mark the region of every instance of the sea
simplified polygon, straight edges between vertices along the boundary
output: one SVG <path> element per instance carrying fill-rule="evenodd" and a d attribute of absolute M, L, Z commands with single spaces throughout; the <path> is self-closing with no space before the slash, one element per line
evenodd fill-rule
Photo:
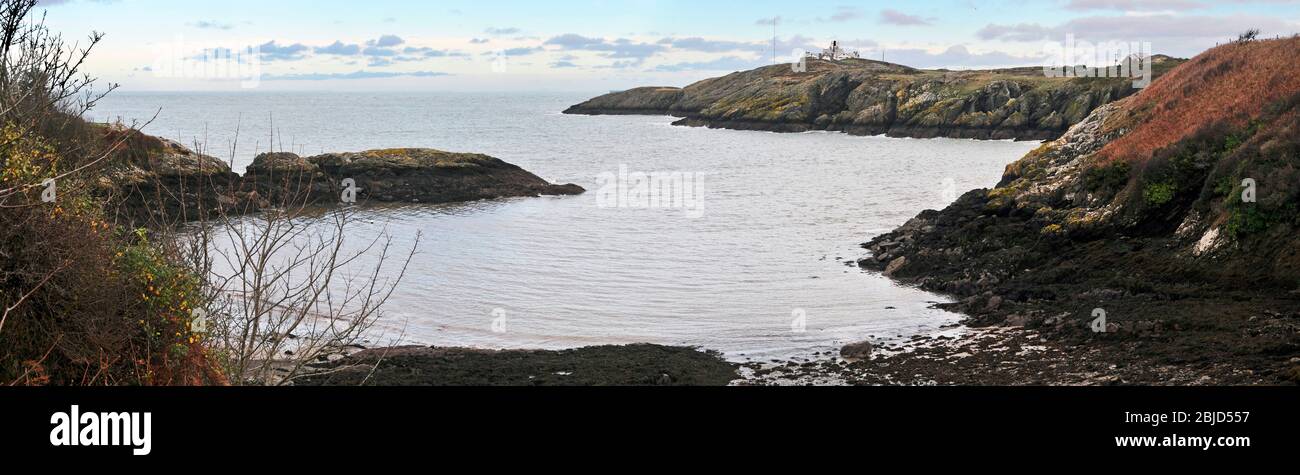
<path fill-rule="evenodd" d="M 902 340 L 952 325 L 961 317 L 932 307 L 946 299 L 860 269 L 852 263 L 868 254 L 859 245 L 902 224 L 923 210 L 943 208 L 967 190 L 995 186 L 1006 166 L 1039 144 L 1028 142 L 864 137 L 824 131 L 792 134 L 681 127 L 665 116 L 574 116 L 560 111 L 605 91 L 581 93 L 353 93 L 349 92 L 113 93 L 87 114 L 93 121 L 131 124 L 225 160 L 240 172 L 260 153 L 273 149 L 304 154 L 415 147 L 487 154 L 520 166 L 554 183 L 575 183 L 589 189 L 581 196 L 522 198 L 439 205 L 413 204 L 358 207 L 348 246 L 362 246 L 378 235 L 390 237 L 396 250 L 419 244 L 409 266 L 384 306 L 373 339 L 388 343 L 505 349 L 562 349 L 594 345 L 644 343 L 693 346 L 720 352 L 733 362 L 811 360 L 852 342 Z M 378 253 L 363 251 L 355 266 L 375 266 Z M 398 266 L 385 266 L 381 278 L 395 279 Z"/>

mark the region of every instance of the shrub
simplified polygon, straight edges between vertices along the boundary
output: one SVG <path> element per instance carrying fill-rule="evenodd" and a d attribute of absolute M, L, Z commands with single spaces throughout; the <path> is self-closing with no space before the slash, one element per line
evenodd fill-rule
<path fill-rule="evenodd" d="M 1143 190 L 1143 196 L 1146 204 L 1152 207 L 1159 207 L 1172 202 L 1177 191 L 1176 185 L 1172 183 L 1165 183 L 1152 183 L 1145 186 Z"/>
<path fill-rule="evenodd" d="M 80 116 L 104 94 L 92 92 L 93 79 L 77 70 L 101 36 L 93 35 L 88 45 L 67 46 L 39 20 L 29 19 L 35 0 L 0 0 L 0 68 L 0 255 L 0 384 L 174 385 L 222 382 L 220 373 L 212 370 L 201 344 L 183 330 L 188 324 L 184 311 L 197 284 L 164 243 L 149 241 L 143 233 L 120 232 L 105 217 L 103 201 L 92 193 L 119 142 L 98 140 Z M 42 199 L 46 180 L 53 181 L 51 200 Z"/>

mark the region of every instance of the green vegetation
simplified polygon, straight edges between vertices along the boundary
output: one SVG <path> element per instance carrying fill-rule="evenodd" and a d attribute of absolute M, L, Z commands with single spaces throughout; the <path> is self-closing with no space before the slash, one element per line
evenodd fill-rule
<path fill-rule="evenodd" d="M 1172 183 L 1152 183 L 1145 186 L 1143 190 L 1143 196 L 1147 205 L 1154 207 L 1160 207 L 1172 201 L 1177 190 L 1177 186 Z"/>
<path fill-rule="evenodd" d="M 1128 184 L 1132 170 L 1131 164 L 1125 162 L 1114 162 L 1104 165 L 1088 168 L 1083 175 L 1084 188 L 1091 192 L 1112 195 Z"/>

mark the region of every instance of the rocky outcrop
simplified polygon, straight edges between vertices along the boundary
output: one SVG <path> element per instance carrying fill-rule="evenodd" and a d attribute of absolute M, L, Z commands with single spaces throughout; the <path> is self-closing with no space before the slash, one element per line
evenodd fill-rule
<path fill-rule="evenodd" d="M 1045 334 L 1047 341 L 1092 345 L 1102 358 L 1142 363 L 1119 372 L 1121 382 L 1160 377 L 1160 365 L 1198 364 L 1192 374 L 1225 384 L 1282 383 L 1297 369 L 1292 361 L 1300 351 L 1300 156 L 1300 38 L 1224 45 L 1194 58 L 1137 95 L 1098 109 L 1063 135 L 1009 166 L 996 189 L 971 191 L 943 211 L 925 211 L 905 225 L 864 245 L 872 254 L 858 264 L 959 300 L 948 308 L 968 313 L 972 325 L 1018 327 Z"/>
<path fill-rule="evenodd" d="M 96 193 L 105 197 L 111 212 L 122 220 L 140 225 L 161 225 L 192 220 L 230 210 L 257 210 L 268 204 L 253 191 L 242 189 L 241 178 L 222 160 L 196 152 L 174 141 L 143 134 L 135 130 L 113 126 L 101 126 L 104 142 L 113 148 L 105 166 L 105 175 L 98 180 Z"/>
<path fill-rule="evenodd" d="M 357 201 L 424 203 L 438 203 L 472 201 L 486 199 L 548 195 L 576 195 L 586 191 L 576 185 L 554 185 L 521 168 L 493 157 L 479 154 L 452 153 L 431 149 L 387 149 L 352 153 L 331 153 L 304 158 L 290 153 L 260 154 L 247 169 L 245 180 L 261 194 L 273 199 L 285 198 L 287 194 L 303 194 L 309 201 L 326 203 L 339 202 L 347 186 L 354 188 Z"/>
<path fill-rule="evenodd" d="M 282 152 L 260 154 L 243 177 L 231 171 L 229 165 L 219 159 L 196 152 L 177 143 L 126 129 L 109 127 L 103 132 L 108 142 L 118 144 L 116 152 L 108 161 L 106 174 L 99 184 L 99 191 L 121 219 L 141 225 L 156 225 L 189 221 L 219 214 L 242 214 L 288 204 L 335 204 L 345 201 L 344 191 L 357 202 L 443 203 L 547 195 L 576 195 L 586 191 L 578 185 L 554 185 L 519 167 L 490 156 L 425 149 L 390 149 L 351 153 L 334 153 L 308 157 Z"/>
<path fill-rule="evenodd" d="M 934 137 L 1041 140 L 1053 139 L 1088 116 L 1096 108 L 1136 92 L 1128 78 L 1046 78 L 1041 67 L 977 71 L 922 70 L 884 62 L 854 59 L 835 62 L 809 59 L 806 72 L 795 72 L 790 65 L 775 65 L 702 81 L 683 88 L 649 87 L 608 94 L 571 107 L 564 113 L 597 115 L 616 114 L 646 114 L 682 116 L 679 125 L 785 132 L 817 130 L 841 131 L 853 134 L 927 138 Z M 1159 55 L 1153 59 L 1157 76 L 1182 61 Z"/>

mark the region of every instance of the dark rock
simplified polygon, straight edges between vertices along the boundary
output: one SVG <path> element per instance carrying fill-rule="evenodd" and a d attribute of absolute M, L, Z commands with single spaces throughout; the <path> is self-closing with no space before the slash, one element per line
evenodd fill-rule
<path fill-rule="evenodd" d="M 986 311 L 991 312 L 999 310 L 1003 302 L 1003 298 L 999 296 L 994 296 L 989 299 L 985 308 Z"/>
<path fill-rule="evenodd" d="M 892 276 L 902 269 L 908 262 L 906 257 L 898 257 L 890 262 L 890 264 L 885 268 L 884 275 L 888 276 Z"/>
<path fill-rule="evenodd" d="M 872 343 L 868 341 L 847 345 L 842 348 L 840 354 L 843 358 L 854 360 L 858 360 L 869 359 L 873 353 L 874 347 Z"/>

